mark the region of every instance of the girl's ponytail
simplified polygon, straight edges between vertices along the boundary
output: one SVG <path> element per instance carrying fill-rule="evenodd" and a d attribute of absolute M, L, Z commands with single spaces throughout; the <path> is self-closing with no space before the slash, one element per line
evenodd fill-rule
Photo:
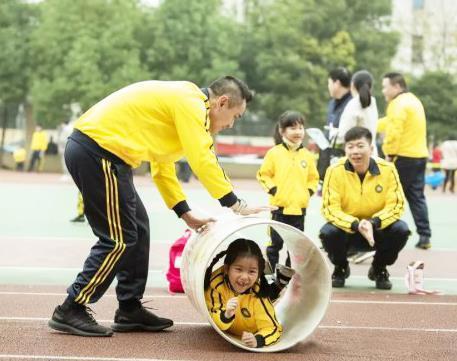
<path fill-rule="evenodd" d="M 361 104 L 362 108 L 367 108 L 371 103 L 371 96 L 372 96 L 371 92 L 373 84 L 373 77 L 367 70 L 361 70 L 357 72 L 352 76 L 352 84 L 359 94 Z"/>
<path fill-rule="evenodd" d="M 371 90 L 368 84 L 366 83 L 364 83 L 358 91 L 359 91 L 360 103 L 361 101 L 362 108 L 366 108 L 370 106 L 371 102 Z"/>
<path fill-rule="evenodd" d="M 258 297 L 261 298 L 265 298 L 270 296 L 270 286 L 266 278 L 264 273 L 262 272 L 259 278 L 259 290 L 257 294 Z"/>
<path fill-rule="evenodd" d="M 275 125 L 273 139 L 274 139 L 275 145 L 281 144 L 282 142 L 282 137 L 280 133 L 280 126 L 279 122 Z"/>
<path fill-rule="evenodd" d="M 208 289 L 209 285 L 210 285 L 212 272 L 214 266 L 222 257 L 226 255 L 227 251 L 223 251 L 218 254 L 215 257 L 207 269 L 205 273 L 204 286 L 204 290 Z"/>

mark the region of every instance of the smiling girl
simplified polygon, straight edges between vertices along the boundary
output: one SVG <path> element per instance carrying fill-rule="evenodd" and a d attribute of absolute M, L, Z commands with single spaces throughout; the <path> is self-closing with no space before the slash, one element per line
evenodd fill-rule
<path fill-rule="evenodd" d="M 205 295 L 207 307 L 214 322 L 220 329 L 240 338 L 243 343 L 249 347 L 258 348 L 273 344 L 281 337 L 282 327 L 276 319 L 275 311 L 269 296 L 269 286 L 264 274 L 265 261 L 259 247 L 254 241 L 240 238 L 232 242 L 227 250 L 217 254 L 205 273 Z M 214 265 L 224 256 L 224 265 L 212 272 Z"/>
<path fill-rule="evenodd" d="M 305 133 L 305 118 L 301 113 L 294 111 L 286 111 L 279 118 L 276 129 L 275 141 L 277 145 L 270 149 L 265 156 L 264 160 L 257 174 L 257 178 L 261 185 L 270 195 L 270 205 L 277 206 L 277 210 L 272 211 L 272 219 L 292 226 L 304 232 L 304 220 L 310 197 L 316 192 L 319 179 L 315 158 L 303 145 Z M 272 229 L 270 230 L 271 242 L 267 248 L 267 254 L 272 270 L 274 270 L 279 260 L 279 253 L 283 246 L 283 240 L 277 232 Z M 290 267 L 290 260 L 287 256 L 286 265 Z"/>

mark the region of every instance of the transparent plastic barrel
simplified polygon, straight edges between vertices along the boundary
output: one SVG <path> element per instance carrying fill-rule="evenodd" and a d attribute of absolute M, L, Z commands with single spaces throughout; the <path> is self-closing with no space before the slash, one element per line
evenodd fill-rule
<path fill-rule="evenodd" d="M 215 222 L 204 234 L 194 234 L 187 243 L 183 253 L 181 272 L 181 278 L 187 296 L 193 305 L 208 321 L 217 332 L 227 341 L 243 349 L 258 352 L 274 352 L 287 349 L 308 338 L 317 327 L 323 318 L 329 305 L 331 293 L 331 283 L 329 267 L 320 249 L 302 232 L 295 228 L 282 223 L 257 217 L 235 217 Z M 263 251 L 269 239 L 268 232 L 270 226 L 281 236 L 284 241 L 283 253 L 288 249 L 291 259 L 291 266 L 296 272 L 283 294 L 275 304 L 276 315 L 283 328 L 282 336 L 275 344 L 261 348 L 251 348 L 246 346 L 238 339 L 222 331 L 216 326 L 211 318 L 206 306 L 204 292 L 204 278 L 206 269 L 217 254 L 226 249 L 231 242 L 239 237 L 251 239 L 257 242 Z"/>

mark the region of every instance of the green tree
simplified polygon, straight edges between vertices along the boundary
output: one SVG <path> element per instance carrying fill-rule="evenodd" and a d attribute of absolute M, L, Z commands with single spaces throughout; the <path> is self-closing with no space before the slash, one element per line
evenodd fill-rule
<path fill-rule="evenodd" d="M 69 116 L 69 104 L 79 102 L 84 111 L 97 101 L 115 90 L 132 82 L 147 79 L 149 75 L 141 62 L 141 43 L 137 40 L 145 17 L 143 9 L 137 0 L 48 0 L 40 4 L 40 20 L 36 30 L 32 35 L 32 49 L 35 68 L 33 73 L 31 94 L 35 113 L 39 121 L 50 128 Z"/>
<path fill-rule="evenodd" d="M 437 72 L 428 72 L 418 79 L 413 79 L 410 83 L 409 89 L 413 93 L 421 100 L 424 106 L 426 114 L 428 135 L 435 140 L 445 140 L 451 133 L 455 134 L 455 129 L 457 129 L 457 101 L 455 97 L 457 93 L 457 79 L 447 72 Z"/>
<path fill-rule="evenodd" d="M 271 119 L 276 119 L 279 114 L 288 109 L 295 109 L 305 113 L 311 122 L 320 123 L 323 117 L 326 93 L 327 65 L 335 63 L 349 66 L 354 65 L 354 46 L 348 32 L 337 32 L 326 38 L 320 39 L 312 33 L 317 26 L 313 22 L 318 22 L 320 7 L 315 5 L 313 1 L 291 0 L 268 2 L 251 1 L 247 1 L 246 14 L 246 23 L 243 52 L 241 63 L 248 77 L 249 84 L 257 91 L 255 109 Z"/>
<path fill-rule="evenodd" d="M 2 47 L 0 54 L 0 98 L 4 103 L 8 103 L 12 102 L 16 103 L 24 101 L 28 88 L 29 63 L 28 61 L 29 33 L 33 25 L 34 6 L 17 1 L 8 0 L 0 2 L 0 43 Z"/>
<path fill-rule="evenodd" d="M 324 122 L 328 97 L 326 82 L 328 71 L 336 66 L 342 65 L 354 70 L 365 68 L 371 71 L 375 77 L 380 77 L 387 69 L 396 47 L 396 38 L 394 34 L 380 30 L 386 21 L 385 16 L 390 14 L 390 0 L 377 0 L 369 2 L 358 0 L 291 0 L 271 1 L 247 0 L 245 8 L 246 19 L 243 37 L 243 50 L 241 61 L 242 70 L 247 74 L 248 82 L 257 92 L 257 99 L 254 109 L 268 119 L 276 119 L 279 114 L 288 109 L 295 109 L 305 113 L 310 124 L 321 126 Z"/>
<path fill-rule="evenodd" d="M 172 80 L 189 80 L 201 85 L 206 85 L 214 79 L 227 74 L 242 76 L 238 63 L 241 46 L 239 39 L 239 26 L 231 19 L 221 14 L 221 0 L 187 0 L 184 7 L 182 0 L 165 0 L 154 13 L 150 28 L 151 38 L 151 44 L 146 52 L 147 64 L 152 77 L 157 79 Z"/>
<path fill-rule="evenodd" d="M 0 1 L 0 42 L 1 46 L 0 57 L 0 166 L 2 166 L 3 160 L 3 148 L 7 128 L 13 126 L 19 104 L 26 103 L 28 91 L 30 69 L 29 54 L 29 34 L 33 26 L 35 5 L 12 0 Z"/>

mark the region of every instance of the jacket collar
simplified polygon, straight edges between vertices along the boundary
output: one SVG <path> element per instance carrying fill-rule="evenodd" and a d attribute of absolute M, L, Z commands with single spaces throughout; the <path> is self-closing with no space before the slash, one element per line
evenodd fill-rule
<path fill-rule="evenodd" d="M 207 98 L 205 101 L 209 100 L 209 89 L 207 88 L 200 88 L 200 89 L 202 92 Z"/>
<path fill-rule="evenodd" d="M 368 169 L 371 175 L 380 175 L 380 170 L 376 162 L 373 158 L 370 158 L 370 161 Z M 344 164 L 345 170 L 352 172 L 356 172 L 355 171 L 352 165 L 349 160 L 347 158 Z"/>
<path fill-rule="evenodd" d="M 291 150 L 285 142 L 281 142 L 281 143 L 284 147 L 286 149 L 289 151 Z M 303 148 L 304 148 L 303 144 L 302 144 L 295 150 L 298 151 Z"/>

